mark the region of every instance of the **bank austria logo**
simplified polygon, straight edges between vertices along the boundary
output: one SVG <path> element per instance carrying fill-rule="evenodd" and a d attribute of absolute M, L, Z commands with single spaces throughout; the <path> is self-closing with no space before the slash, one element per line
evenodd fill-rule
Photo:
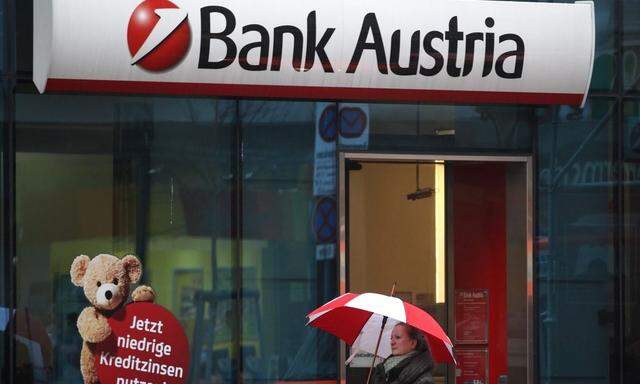
<path fill-rule="evenodd" d="M 129 50 L 132 58 L 131 65 L 137 65 L 149 71 L 157 72 L 169 69 L 178 64 L 186 55 L 190 45 L 191 37 L 191 32 L 188 20 L 188 15 L 186 10 L 181 9 L 169 0 L 145 0 L 136 7 L 130 18 L 127 31 L 127 38 Z"/>

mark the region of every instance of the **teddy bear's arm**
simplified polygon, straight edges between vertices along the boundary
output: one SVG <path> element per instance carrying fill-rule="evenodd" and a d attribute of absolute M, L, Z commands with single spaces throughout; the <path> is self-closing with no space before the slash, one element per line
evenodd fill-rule
<path fill-rule="evenodd" d="M 81 313 L 78 318 L 77 325 L 79 332 L 83 340 L 92 343 L 98 343 L 105 340 L 111 333 L 111 329 L 109 325 L 106 317 L 101 314 L 93 307 L 86 307 Z"/>
<path fill-rule="evenodd" d="M 155 292 L 150 286 L 141 285 L 134 290 L 131 295 L 134 302 L 154 302 L 155 298 Z"/>

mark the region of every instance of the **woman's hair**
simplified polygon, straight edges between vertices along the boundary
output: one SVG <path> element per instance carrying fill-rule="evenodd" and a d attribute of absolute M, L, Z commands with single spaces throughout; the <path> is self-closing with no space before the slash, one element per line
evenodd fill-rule
<path fill-rule="evenodd" d="M 415 350 L 420 352 L 425 351 L 429 349 L 429 347 L 424 337 L 423 333 L 416 328 L 412 326 L 405 323 L 398 323 L 403 326 L 407 332 L 409 338 L 416 341 L 416 345 Z"/>

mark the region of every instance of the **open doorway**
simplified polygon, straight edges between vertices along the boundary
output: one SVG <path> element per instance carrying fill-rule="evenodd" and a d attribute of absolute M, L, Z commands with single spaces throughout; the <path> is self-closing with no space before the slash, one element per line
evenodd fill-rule
<path fill-rule="evenodd" d="M 526 157 L 414 157 L 402 155 L 375 155 L 359 153 L 341 155 L 341 255 L 341 286 L 344 291 L 389 293 L 393 283 L 397 283 L 396 296 L 426 310 L 443 326 L 454 343 L 458 367 L 437 364 L 432 373 L 435 383 L 467 384 L 502 383 L 532 383 L 532 290 L 531 207 L 530 159 Z M 348 384 L 365 383 L 372 355 L 349 350 L 346 346 L 341 357 L 356 355 L 342 373 Z"/>

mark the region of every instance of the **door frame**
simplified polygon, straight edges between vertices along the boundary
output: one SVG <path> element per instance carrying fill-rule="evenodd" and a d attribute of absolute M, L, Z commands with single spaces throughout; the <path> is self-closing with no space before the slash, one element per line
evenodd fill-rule
<path fill-rule="evenodd" d="M 339 231 L 337 241 L 338 256 L 337 271 L 339 294 L 346 294 L 347 284 L 347 236 L 346 197 L 347 190 L 346 181 L 346 162 L 350 160 L 378 162 L 402 162 L 451 163 L 483 162 L 488 163 L 520 163 L 525 166 L 526 192 L 526 305 L 527 311 L 526 320 L 527 348 L 526 346 L 527 384 L 533 384 L 535 376 L 535 349 L 534 296 L 535 286 L 533 276 L 533 239 L 534 217 L 533 180 L 533 160 L 532 156 L 454 155 L 424 154 L 404 154 L 340 151 L 338 155 L 338 215 Z M 343 362 L 346 360 L 346 344 L 341 341 L 338 365 L 338 383 L 346 383 L 346 368 Z M 447 297 L 452 297 L 452 291 L 451 279 L 447 279 Z M 450 315 L 452 306 L 449 306 Z"/>

